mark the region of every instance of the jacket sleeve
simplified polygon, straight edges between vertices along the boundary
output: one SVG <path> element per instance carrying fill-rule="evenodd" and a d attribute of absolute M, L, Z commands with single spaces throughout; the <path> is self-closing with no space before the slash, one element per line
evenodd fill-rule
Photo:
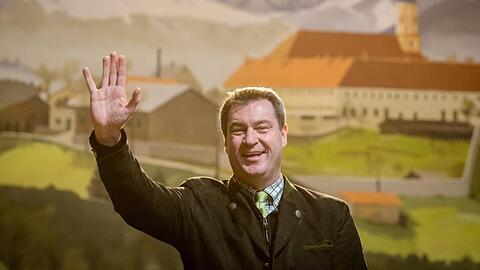
<path fill-rule="evenodd" d="M 368 269 L 365 259 L 360 238 L 357 230 L 351 215 L 347 204 L 344 204 L 342 218 L 338 232 L 336 245 L 335 246 L 335 259 L 334 257 L 335 268 L 333 269 L 344 270 L 364 270 Z"/>
<path fill-rule="evenodd" d="M 119 143 L 112 147 L 103 146 L 96 141 L 94 131 L 90 136 L 90 144 L 95 154 L 100 176 L 112 201 L 114 208 L 129 225 L 158 239 L 179 248 L 186 239 L 191 218 L 191 208 L 194 196 L 192 191 L 188 188 L 182 187 L 167 187 L 150 179 L 141 167 L 138 161 L 129 149 L 126 138 L 126 133 L 122 129 L 122 137 Z"/>

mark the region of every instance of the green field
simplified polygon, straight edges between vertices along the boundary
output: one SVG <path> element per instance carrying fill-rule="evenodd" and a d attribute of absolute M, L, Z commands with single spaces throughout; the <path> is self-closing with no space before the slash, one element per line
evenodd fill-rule
<path fill-rule="evenodd" d="M 368 176 L 375 176 L 378 172 L 380 176 L 393 177 L 403 177 L 410 171 L 425 172 L 432 172 L 451 177 L 459 177 L 462 173 L 468 151 L 469 142 L 465 140 L 444 140 L 402 135 L 386 135 L 370 130 L 345 129 L 337 133 L 322 138 L 312 139 L 290 139 L 284 153 L 284 171 L 291 175 L 302 174 L 345 175 Z"/>
<path fill-rule="evenodd" d="M 87 187 L 96 168 L 95 158 L 91 152 L 81 152 L 75 151 L 59 146 L 46 143 L 2 138 L 0 141 L 0 184 L 27 187 L 44 188 L 52 185 L 55 189 L 72 191 L 83 198 L 88 198 Z M 186 171 L 159 167 L 147 164 L 142 164 L 145 170 L 152 178 L 161 180 L 168 185 L 177 185 L 187 177 L 193 176 L 193 173 Z"/>
<path fill-rule="evenodd" d="M 374 225 L 366 222 L 356 221 L 365 249 L 371 252 L 381 252 L 386 254 L 407 256 L 409 254 L 426 255 L 432 260 L 459 260 L 466 256 L 480 262 L 480 215 L 480 203 L 474 200 L 458 198 L 404 198 L 403 210 L 408 218 L 407 226 L 381 225 Z"/>
<path fill-rule="evenodd" d="M 459 260 L 467 255 L 476 261 L 480 260 L 480 203 L 466 199 L 438 198 L 404 198 L 404 211 L 408 219 L 407 226 L 374 225 L 357 220 L 357 224 L 366 251 L 375 252 L 381 252 L 392 255 L 425 254 L 431 259 L 454 260 Z M 53 185 L 56 189 L 72 191 L 84 198 L 88 197 L 86 189 L 96 166 L 93 156 L 90 152 L 79 152 L 50 144 L 18 140 L 2 139 L 0 143 L 0 185 L 43 188 Z M 143 164 L 146 171 L 153 179 L 160 180 L 169 185 L 176 185 L 193 174 L 187 171 L 162 168 L 147 164 Z M 358 141 L 356 146 L 354 140 L 368 136 L 377 137 L 381 135 L 363 131 L 361 135 L 345 134 L 337 134 L 321 140 L 313 142 L 314 149 L 325 149 L 326 152 L 333 153 L 332 146 L 340 144 L 341 136 L 351 137 L 349 144 L 358 148 L 366 147 L 367 143 Z M 450 161 L 455 160 L 461 161 L 460 157 L 455 158 L 445 152 L 450 151 L 459 156 L 461 152 L 466 152 L 466 143 L 451 141 L 433 141 L 436 151 L 443 151 L 443 158 Z M 426 145 L 418 144 L 417 148 L 430 149 L 432 143 L 418 138 L 413 138 L 381 136 L 380 140 L 391 141 L 389 140 L 403 141 L 403 146 L 417 142 L 422 142 Z M 426 153 L 423 158 L 426 164 L 428 159 L 432 162 L 441 158 L 435 158 L 433 153 Z M 293 147 L 302 148 L 306 147 L 292 141 Z M 404 162 L 408 161 L 407 156 L 403 155 Z M 340 156 L 343 151 L 336 151 Z M 448 162 L 441 163 L 446 167 Z M 405 151 L 411 154 L 413 150 Z M 331 163 L 336 161 L 332 159 Z"/>

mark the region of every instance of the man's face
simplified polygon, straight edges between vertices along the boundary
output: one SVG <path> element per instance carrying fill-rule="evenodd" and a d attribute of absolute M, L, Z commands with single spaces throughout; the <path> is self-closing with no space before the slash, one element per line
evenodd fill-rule
<path fill-rule="evenodd" d="M 280 177 L 280 171 L 282 156 L 282 149 L 287 143 L 287 126 L 279 127 L 274 108 L 270 101 L 263 99 L 253 100 L 245 104 L 232 106 L 229 110 L 227 124 L 227 130 L 225 140 L 225 150 L 228 156 L 234 174 L 237 179 L 257 188 L 262 188 L 276 180 Z"/>

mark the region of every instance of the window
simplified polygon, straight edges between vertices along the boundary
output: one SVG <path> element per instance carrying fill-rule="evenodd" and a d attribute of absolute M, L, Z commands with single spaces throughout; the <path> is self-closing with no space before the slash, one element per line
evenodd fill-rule
<path fill-rule="evenodd" d="M 386 108 L 384 110 L 384 117 L 385 119 L 389 119 L 389 110 L 390 109 Z"/>
<path fill-rule="evenodd" d="M 364 107 L 362 110 L 363 117 L 364 116 L 368 115 L 367 114 L 367 108 Z"/>
<path fill-rule="evenodd" d="M 425 99 L 423 100 L 428 100 L 428 94 L 424 94 L 423 98 Z"/>
<path fill-rule="evenodd" d="M 413 115 L 413 119 L 414 121 L 418 120 L 418 116 L 417 112 L 414 112 Z"/>
<path fill-rule="evenodd" d="M 353 118 L 354 117 L 356 116 L 356 112 L 354 108 L 351 108 L 350 110 L 350 114 Z"/>
<path fill-rule="evenodd" d="M 453 112 L 453 121 L 456 122 L 457 122 L 458 118 L 458 113 L 455 109 Z"/>
<path fill-rule="evenodd" d="M 396 98 L 394 99 L 399 99 L 399 94 L 397 93 L 395 93 L 394 97 Z"/>
<path fill-rule="evenodd" d="M 56 122 L 57 125 L 61 124 L 61 119 L 60 118 L 56 118 L 55 122 Z"/>
<path fill-rule="evenodd" d="M 374 110 L 374 116 L 377 117 L 379 113 L 378 109 L 376 107 Z"/>

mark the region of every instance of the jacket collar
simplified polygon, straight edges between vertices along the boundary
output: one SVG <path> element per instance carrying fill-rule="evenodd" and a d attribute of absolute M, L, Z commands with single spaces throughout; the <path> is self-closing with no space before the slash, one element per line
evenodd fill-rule
<path fill-rule="evenodd" d="M 279 207 L 275 236 L 272 243 L 273 247 L 272 251 L 273 257 L 289 242 L 296 231 L 298 226 L 303 219 L 304 211 L 300 207 L 301 198 L 295 186 L 284 176 L 285 183 L 283 195 Z M 267 256 L 270 256 L 269 248 L 266 242 L 263 231 L 260 224 L 260 217 L 257 213 L 252 202 L 247 201 L 247 198 L 241 194 L 241 188 L 232 177 L 227 184 L 227 188 L 230 200 L 228 208 L 235 221 L 241 224 L 254 244 Z"/>

